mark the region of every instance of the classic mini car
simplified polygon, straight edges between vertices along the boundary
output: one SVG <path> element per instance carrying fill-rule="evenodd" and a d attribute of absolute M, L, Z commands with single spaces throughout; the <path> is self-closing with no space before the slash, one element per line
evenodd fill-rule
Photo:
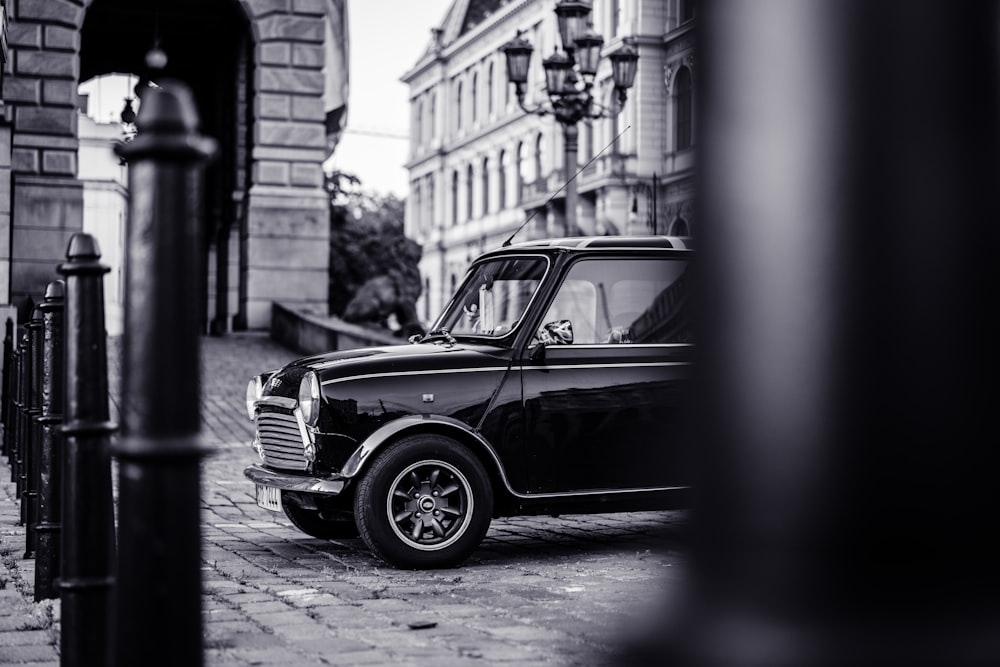
<path fill-rule="evenodd" d="M 482 255 L 472 263 L 459 289 L 429 332 L 400 345 L 347 350 L 303 358 L 250 380 L 246 408 L 257 429 L 252 445 L 261 460 L 245 470 L 261 507 L 285 513 L 294 526 L 319 539 L 360 536 L 375 555 L 395 566 L 405 568 L 451 567 L 471 556 L 494 518 L 528 514 L 562 514 L 660 509 L 684 506 L 691 477 L 686 427 L 693 352 L 690 272 L 694 252 L 689 239 L 653 236 L 570 238 L 516 243 Z"/>

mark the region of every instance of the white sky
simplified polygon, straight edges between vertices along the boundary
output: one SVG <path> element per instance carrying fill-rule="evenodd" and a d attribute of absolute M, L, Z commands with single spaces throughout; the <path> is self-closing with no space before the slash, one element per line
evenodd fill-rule
<path fill-rule="evenodd" d="M 347 129 L 334 153 L 331 164 L 336 168 L 356 175 L 362 180 L 362 190 L 406 196 L 409 190 L 407 173 L 403 166 L 409 156 L 409 116 L 408 87 L 398 79 L 414 65 L 431 40 L 431 28 L 440 25 L 452 0 L 347 0 L 350 37 L 350 73 Z M 398 138 L 373 136 L 369 133 L 393 135 Z"/>
<path fill-rule="evenodd" d="M 409 188 L 407 174 L 403 166 L 409 157 L 409 107 L 407 86 L 398 79 L 413 66 L 430 41 L 431 29 L 442 22 L 451 0 L 348 0 L 350 74 L 347 129 L 330 162 L 333 167 L 357 175 L 361 180 L 363 190 L 406 197 Z M 108 77 L 99 82 L 91 81 L 81 86 L 81 92 L 90 94 L 88 114 L 102 122 L 117 122 L 126 95 L 131 95 L 128 80 Z"/>

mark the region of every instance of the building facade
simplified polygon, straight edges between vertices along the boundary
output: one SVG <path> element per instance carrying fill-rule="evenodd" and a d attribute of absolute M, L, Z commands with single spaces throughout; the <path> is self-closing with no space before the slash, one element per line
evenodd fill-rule
<path fill-rule="evenodd" d="M 411 111 L 410 190 L 406 213 L 406 234 L 424 247 L 420 268 L 424 287 L 417 311 L 427 323 L 437 316 L 471 261 L 482 252 L 502 245 L 505 241 L 579 234 L 696 234 L 694 210 L 695 68 L 695 0 L 593 0 L 591 18 L 594 30 L 604 38 L 601 64 L 592 87 L 596 104 L 616 108 L 608 55 L 628 40 L 639 53 L 637 76 L 624 107 L 605 117 L 579 123 L 578 165 L 573 165 L 578 191 L 575 229 L 566 229 L 564 185 L 566 181 L 563 128 L 553 117 L 526 113 L 519 105 L 513 85 L 508 83 L 503 46 L 521 31 L 534 47 L 525 98 L 528 108 L 547 103 L 542 60 L 560 46 L 554 0 L 455 0 L 431 38 L 428 50 L 401 79 L 409 86 Z"/>

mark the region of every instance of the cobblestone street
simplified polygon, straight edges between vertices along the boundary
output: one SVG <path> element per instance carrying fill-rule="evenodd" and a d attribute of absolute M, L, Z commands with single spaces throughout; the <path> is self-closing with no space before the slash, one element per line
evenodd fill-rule
<path fill-rule="evenodd" d="M 297 356 L 257 334 L 203 339 L 203 441 L 213 452 L 202 468 L 203 603 L 206 665 L 414 665 L 489 664 L 620 665 L 620 653 L 633 637 L 648 635 L 671 591 L 678 589 L 684 572 L 684 512 L 652 512 L 495 520 L 486 539 L 470 560 L 456 569 L 414 572 L 391 569 L 374 558 L 359 540 L 321 541 L 297 531 L 284 516 L 258 508 L 242 469 L 254 456 L 247 445 L 252 433 L 243 406 L 244 387 L 251 373 L 279 365 Z M 33 560 L 23 560 L 24 538 L 8 468 L 3 465 L 0 519 L 0 664 L 58 665 L 59 602 L 32 602 Z M 112 394 L 116 393 L 118 368 L 112 346 Z"/>

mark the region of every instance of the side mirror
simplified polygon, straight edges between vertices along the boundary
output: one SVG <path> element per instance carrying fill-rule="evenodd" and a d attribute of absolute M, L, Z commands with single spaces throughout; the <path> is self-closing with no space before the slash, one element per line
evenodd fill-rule
<path fill-rule="evenodd" d="M 530 352 L 529 357 L 530 362 L 534 364 L 544 364 L 546 356 L 546 346 L 544 343 L 538 342 Z"/>
<path fill-rule="evenodd" d="M 566 345 L 574 343 L 574 336 L 572 324 L 570 320 L 557 320 L 545 323 L 536 335 L 537 339 L 543 344 Z"/>

